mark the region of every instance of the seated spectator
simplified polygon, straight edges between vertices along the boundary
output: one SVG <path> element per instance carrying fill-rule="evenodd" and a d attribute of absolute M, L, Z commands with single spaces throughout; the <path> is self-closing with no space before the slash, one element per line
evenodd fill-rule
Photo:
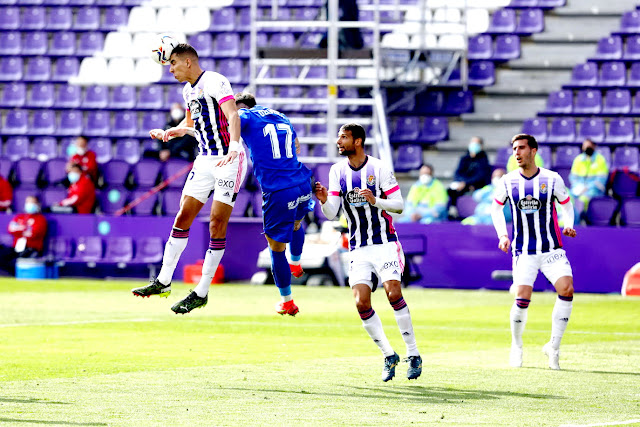
<path fill-rule="evenodd" d="M 12 202 L 13 194 L 13 190 L 9 182 L 5 178 L 0 175 L 0 212 L 6 212 L 10 207 Z"/>
<path fill-rule="evenodd" d="M 25 258 L 38 257 L 43 255 L 44 241 L 47 231 L 47 220 L 40 212 L 40 204 L 38 198 L 34 196 L 28 196 L 25 200 L 24 213 L 17 214 L 10 222 L 8 226 L 8 232 L 14 237 L 13 246 L 11 247 L 0 245 L 0 269 L 4 270 L 14 275 L 15 273 L 15 262 L 17 258 Z"/>
<path fill-rule="evenodd" d="M 153 139 L 154 148 L 145 150 L 143 154 L 144 158 L 153 158 L 158 159 L 164 162 L 171 158 L 182 159 L 192 161 L 195 159 L 195 154 L 198 143 L 194 136 L 186 135 L 182 137 L 177 137 L 165 142 Z M 182 105 L 178 103 L 173 103 L 170 110 L 171 120 L 165 125 L 164 130 L 166 130 L 179 125 L 185 117 L 185 111 Z"/>
<path fill-rule="evenodd" d="M 450 200 L 449 203 L 450 208 L 455 208 L 458 197 L 469 191 L 481 188 L 490 183 L 491 177 L 491 167 L 486 153 L 483 149 L 483 142 L 482 138 L 476 136 L 471 138 L 468 148 L 468 153 L 461 157 L 456 171 L 454 175 L 454 180 L 450 185 L 448 192 Z M 450 209 L 452 217 L 457 217 L 457 209 Z"/>
<path fill-rule="evenodd" d="M 488 224 L 492 224 L 491 211 L 491 206 L 494 198 L 493 194 L 497 184 L 502 176 L 506 173 L 504 169 L 497 169 L 493 171 L 492 176 L 491 183 L 473 192 L 472 196 L 477 205 L 472 216 L 463 219 L 461 223 L 465 225 Z M 511 221 L 511 209 L 506 205 L 504 211 L 507 222 Z"/>
<path fill-rule="evenodd" d="M 507 172 L 511 172 L 515 170 L 519 167 L 515 158 L 512 154 L 507 163 Z M 545 167 L 544 161 L 542 157 L 541 157 L 539 153 L 536 153 L 534 161 L 535 161 L 536 166 L 541 167 Z"/>
<path fill-rule="evenodd" d="M 606 185 L 609 174 L 609 168 L 603 155 L 595 151 L 597 146 L 592 140 L 586 139 L 582 145 L 582 152 L 574 159 L 569 177 L 570 185 L 570 193 L 572 197 L 579 199 L 582 203 L 583 207 L 583 211 L 578 211 L 578 206 L 581 203 L 574 203 L 576 210 L 576 217 L 579 218 L 579 215 L 587 209 L 589 201 L 594 197 L 604 196 L 606 189 Z"/>
<path fill-rule="evenodd" d="M 411 186 L 405 205 L 404 214 L 399 222 L 420 222 L 425 224 L 447 220 L 446 212 L 447 196 L 445 188 L 441 182 L 433 177 L 433 166 L 426 164 L 420 168 L 420 173 L 419 180 Z"/>
<path fill-rule="evenodd" d="M 94 152 L 88 148 L 88 139 L 84 136 L 78 136 L 75 141 L 74 145 L 70 147 L 70 151 L 74 153 L 70 158 L 67 167 L 67 173 L 69 170 L 71 165 L 76 164 L 80 165 L 84 173 L 90 177 L 95 184 L 98 178 L 98 165 L 95 152 Z"/>
<path fill-rule="evenodd" d="M 68 190 L 67 198 L 59 202 L 58 204 L 51 207 L 51 211 L 55 213 L 71 213 L 88 214 L 92 212 L 94 207 L 96 196 L 96 191 L 93 182 L 87 174 L 83 173 L 81 166 L 77 164 L 72 164 L 67 176 L 71 184 Z"/>

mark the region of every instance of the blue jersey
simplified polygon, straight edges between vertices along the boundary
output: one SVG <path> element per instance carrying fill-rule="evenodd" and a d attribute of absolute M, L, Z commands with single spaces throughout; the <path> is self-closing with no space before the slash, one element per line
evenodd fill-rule
<path fill-rule="evenodd" d="M 312 172 L 297 159 L 295 143 L 296 133 L 288 118 L 283 114 L 277 111 L 257 105 L 250 109 L 240 109 L 239 114 L 241 121 L 241 137 L 249 148 L 255 174 L 264 192 L 271 192 L 297 186 L 309 182 Z"/>

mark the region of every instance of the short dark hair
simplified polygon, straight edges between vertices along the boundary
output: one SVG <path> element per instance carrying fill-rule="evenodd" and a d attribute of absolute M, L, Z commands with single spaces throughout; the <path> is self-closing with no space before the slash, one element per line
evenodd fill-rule
<path fill-rule="evenodd" d="M 72 168 L 76 168 L 80 169 L 81 173 L 83 170 L 81 164 L 77 163 L 73 163 L 69 166 L 70 170 Z"/>
<path fill-rule="evenodd" d="M 240 104 L 241 103 L 245 105 L 250 108 L 251 108 L 255 107 L 257 103 L 254 95 L 248 92 L 240 92 L 235 95 L 235 100 L 236 104 Z"/>
<path fill-rule="evenodd" d="M 346 131 L 350 131 L 354 140 L 359 138 L 363 141 L 362 142 L 363 147 L 366 139 L 366 133 L 364 128 L 360 124 L 354 123 L 349 123 L 347 124 L 342 125 L 340 129 Z"/>
<path fill-rule="evenodd" d="M 186 43 L 180 43 L 173 48 L 171 55 L 175 54 L 176 55 L 181 55 L 185 54 L 194 58 L 199 59 L 197 51 L 190 45 Z"/>
<path fill-rule="evenodd" d="M 434 171 L 434 168 L 432 164 L 428 163 L 423 163 L 421 166 L 421 168 L 424 167 L 430 168 L 429 169 L 433 175 Z"/>
<path fill-rule="evenodd" d="M 80 138 L 86 141 L 87 142 L 89 141 L 88 137 L 84 135 L 78 135 L 77 138 Z"/>
<path fill-rule="evenodd" d="M 520 140 L 524 140 L 527 141 L 528 146 L 532 149 L 538 149 L 538 143 L 535 138 L 531 135 L 527 134 L 518 134 L 514 136 L 513 136 L 511 140 L 511 145 L 516 141 Z"/>

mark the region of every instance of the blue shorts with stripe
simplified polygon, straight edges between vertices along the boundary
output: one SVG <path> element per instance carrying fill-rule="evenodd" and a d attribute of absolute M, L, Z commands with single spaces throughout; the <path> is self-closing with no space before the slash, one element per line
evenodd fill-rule
<path fill-rule="evenodd" d="M 277 242 L 286 243 L 291 242 L 294 229 L 295 222 L 304 218 L 307 213 L 313 211 L 315 202 L 312 198 L 311 182 L 309 181 L 303 184 L 289 188 L 272 192 L 263 193 L 263 202 L 262 206 L 263 216 L 264 231 L 266 235 Z"/>

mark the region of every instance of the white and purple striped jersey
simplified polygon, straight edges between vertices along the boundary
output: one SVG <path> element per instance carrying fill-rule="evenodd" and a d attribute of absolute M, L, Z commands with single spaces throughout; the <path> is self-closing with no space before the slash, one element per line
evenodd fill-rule
<path fill-rule="evenodd" d="M 234 102 L 234 94 L 228 79 L 219 73 L 210 71 L 204 71 L 193 85 L 187 82 L 183 89 L 183 98 L 194 122 L 195 134 L 198 143 L 199 155 L 220 156 L 227 154 L 230 141 L 228 121 L 221 108 L 222 103 L 230 101 Z"/>
<path fill-rule="evenodd" d="M 350 245 L 351 250 L 364 246 L 398 241 L 397 235 L 391 217 L 386 211 L 371 205 L 359 192 L 359 188 L 369 188 L 376 198 L 383 198 L 400 190 L 394 174 L 379 159 L 367 156 L 364 164 L 357 169 L 352 169 L 347 158 L 333 165 L 330 169 L 328 195 L 340 197 L 342 207 L 348 222 Z"/>
<path fill-rule="evenodd" d="M 562 232 L 559 226 L 555 204 L 555 200 L 564 205 L 570 201 L 569 193 L 562 179 L 558 173 L 542 168 L 538 168 L 538 172 L 530 178 L 523 177 L 518 169 L 503 176 L 497 185 L 494 195 L 494 200 L 502 206 L 509 199 L 511 206 L 513 220 L 512 243 L 512 252 L 514 256 L 525 254 L 529 255 L 540 254 L 562 247 Z"/>

